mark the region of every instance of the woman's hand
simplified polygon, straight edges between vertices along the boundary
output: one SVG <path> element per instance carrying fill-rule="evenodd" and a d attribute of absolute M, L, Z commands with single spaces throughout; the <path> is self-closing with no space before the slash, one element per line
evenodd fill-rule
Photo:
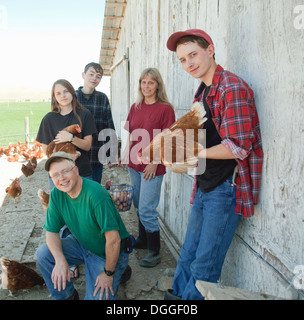
<path fill-rule="evenodd" d="M 71 143 L 76 147 L 85 151 L 89 151 L 91 149 L 92 143 L 92 135 L 89 135 L 82 138 L 79 138 L 75 136 L 75 140 Z M 59 131 L 54 140 L 55 144 L 67 142 L 70 142 L 72 137 L 74 135 L 66 131 Z"/>
<path fill-rule="evenodd" d="M 95 284 L 95 292 L 94 290 L 93 297 L 94 295 L 94 298 L 100 289 L 99 300 L 102 300 L 102 298 L 105 291 L 107 301 L 109 298 L 109 289 L 111 293 L 113 297 L 114 296 L 113 283 L 113 276 L 107 276 L 103 271 L 102 273 L 98 275 Z"/>
<path fill-rule="evenodd" d="M 148 164 L 144 170 L 144 179 L 150 181 L 150 180 L 155 178 L 155 176 L 158 164 Z"/>
<path fill-rule="evenodd" d="M 66 142 L 70 142 L 70 141 L 73 136 L 74 135 L 66 131 L 59 131 L 54 140 L 55 144 Z"/>
<path fill-rule="evenodd" d="M 127 148 L 125 148 L 124 152 L 122 154 L 121 158 L 118 159 L 118 166 L 123 168 L 127 167 L 126 166 L 129 162 L 129 149 Z"/>

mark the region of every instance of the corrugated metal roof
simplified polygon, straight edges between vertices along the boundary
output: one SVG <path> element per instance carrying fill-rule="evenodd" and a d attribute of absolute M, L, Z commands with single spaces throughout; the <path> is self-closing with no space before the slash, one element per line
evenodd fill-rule
<path fill-rule="evenodd" d="M 103 26 L 102 42 L 101 46 L 100 57 L 100 64 L 104 70 L 104 75 L 108 76 L 111 75 L 110 69 L 113 65 L 116 52 L 117 45 L 120 35 L 121 27 L 124 16 L 127 3 L 127 0 L 106 0 L 105 7 L 105 12 Z"/>

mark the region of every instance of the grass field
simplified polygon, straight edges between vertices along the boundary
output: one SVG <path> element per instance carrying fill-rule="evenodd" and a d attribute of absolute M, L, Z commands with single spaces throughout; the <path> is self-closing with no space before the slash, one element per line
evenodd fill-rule
<path fill-rule="evenodd" d="M 0 146 L 7 146 L 10 142 L 15 143 L 19 141 L 24 144 L 25 140 L 25 127 L 24 120 L 26 116 L 29 117 L 29 123 L 30 139 L 35 138 L 39 128 L 40 123 L 45 114 L 49 112 L 51 108 L 50 106 L 50 102 L 6 102 L 4 103 L 0 103 Z"/>

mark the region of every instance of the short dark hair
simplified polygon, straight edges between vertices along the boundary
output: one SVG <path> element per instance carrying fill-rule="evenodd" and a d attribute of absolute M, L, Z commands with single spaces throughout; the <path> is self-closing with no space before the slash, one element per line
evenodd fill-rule
<path fill-rule="evenodd" d="M 89 63 L 85 66 L 84 71 L 85 74 L 91 66 L 92 67 L 93 67 L 96 72 L 101 74 L 102 77 L 103 75 L 103 69 L 100 64 L 92 62 L 90 63 Z"/>
<path fill-rule="evenodd" d="M 177 49 L 178 45 L 183 44 L 190 42 L 197 43 L 201 48 L 206 49 L 208 48 L 210 44 L 203 38 L 198 36 L 192 35 L 187 35 L 189 36 L 185 36 L 179 39 L 176 44 L 176 47 Z M 213 57 L 215 61 L 215 53 L 213 56 Z"/>

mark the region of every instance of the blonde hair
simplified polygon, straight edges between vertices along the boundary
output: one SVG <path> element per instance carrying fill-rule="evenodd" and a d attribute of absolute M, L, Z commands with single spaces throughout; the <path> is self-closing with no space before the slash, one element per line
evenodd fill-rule
<path fill-rule="evenodd" d="M 144 99 L 141 88 L 141 82 L 145 77 L 149 75 L 153 80 L 157 82 L 158 86 L 157 90 L 156 91 L 156 102 L 159 103 L 166 104 L 172 107 L 173 109 L 173 105 L 169 102 L 166 92 L 164 83 L 160 73 L 157 68 L 148 68 L 142 71 L 139 81 L 138 93 L 138 97 L 137 100 L 135 104 L 135 109 L 140 109 L 143 101 Z"/>

